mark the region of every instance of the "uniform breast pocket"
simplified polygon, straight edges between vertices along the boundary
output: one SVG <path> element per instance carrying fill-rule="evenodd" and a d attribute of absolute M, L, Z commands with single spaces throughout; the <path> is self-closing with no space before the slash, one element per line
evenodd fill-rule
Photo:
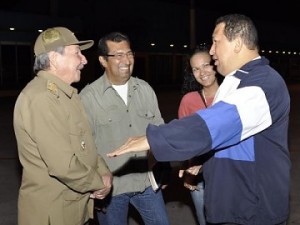
<path fill-rule="evenodd" d="M 149 110 L 143 110 L 141 109 L 137 111 L 137 114 L 140 119 L 152 121 L 155 117 L 155 116 L 154 112 L 153 112 Z"/>
<path fill-rule="evenodd" d="M 75 153 L 80 155 L 84 155 L 88 154 L 88 143 L 85 137 L 86 132 L 81 125 L 83 124 L 73 124 L 73 126 L 71 126 L 69 134 L 72 147 L 74 149 Z"/>
<path fill-rule="evenodd" d="M 122 113 L 118 111 L 114 110 L 107 110 L 109 111 L 105 114 L 98 115 L 97 119 L 97 123 L 103 126 L 111 126 L 113 124 L 119 123 L 125 115 L 125 113 Z"/>
<path fill-rule="evenodd" d="M 128 116 L 125 112 L 123 113 L 119 111 L 113 110 L 107 110 L 109 111 L 105 114 L 97 117 L 96 124 L 96 130 L 97 136 L 99 136 L 107 141 L 114 137 L 121 135 L 122 135 L 123 130 L 121 128 L 125 126 Z M 113 136 L 111 135 L 114 134 Z"/>

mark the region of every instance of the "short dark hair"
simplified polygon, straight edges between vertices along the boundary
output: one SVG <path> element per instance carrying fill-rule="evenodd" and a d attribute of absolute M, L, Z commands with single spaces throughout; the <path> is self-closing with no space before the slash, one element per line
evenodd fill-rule
<path fill-rule="evenodd" d="M 252 20 L 248 17 L 244 15 L 238 14 L 230 14 L 218 18 L 216 21 L 216 25 L 223 23 L 225 24 L 224 33 L 225 37 L 230 41 L 231 41 L 238 37 L 241 37 L 245 45 L 251 50 L 257 49 L 259 48 L 258 43 L 258 37 L 257 30 Z"/>
<path fill-rule="evenodd" d="M 107 41 L 117 42 L 126 41 L 129 45 L 130 47 L 130 41 L 128 36 L 120 32 L 112 32 L 104 36 L 99 40 L 98 45 L 98 56 L 107 56 L 109 50 L 107 45 Z"/>

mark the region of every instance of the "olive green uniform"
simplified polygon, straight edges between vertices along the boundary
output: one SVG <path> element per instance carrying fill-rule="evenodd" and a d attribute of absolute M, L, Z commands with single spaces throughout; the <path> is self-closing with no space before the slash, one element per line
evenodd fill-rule
<path fill-rule="evenodd" d="M 101 176 L 110 171 L 102 158 L 98 155 L 85 112 L 76 89 L 65 83 L 57 77 L 41 70 L 37 75 L 21 92 L 16 103 L 14 113 L 14 127 L 18 146 L 19 158 L 23 168 L 22 182 L 19 193 L 18 208 L 18 225 L 81 225 L 92 216 L 93 202 L 89 197 L 91 193 L 104 187 Z"/>

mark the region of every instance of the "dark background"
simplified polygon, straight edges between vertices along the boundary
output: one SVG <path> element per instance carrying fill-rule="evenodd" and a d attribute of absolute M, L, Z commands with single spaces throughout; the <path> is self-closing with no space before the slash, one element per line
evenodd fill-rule
<path fill-rule="evenodd" d="M 71 27 L 78 31 L 82 37 L 94 39 L 96 41 L 103 35 L 108 32 L 118 30 L 126 33 L 129 35 L 137 50 L 151 50 L 148 45 L 152 42 L 156 43 L 156 49 L 162 51 L 168 51 L 171 43 L 175 45 L 174 49 L 177 51 L 182 51 L 182 45 L 190 43 L 190 15 L 192 2 L 194 6 L 196 31 L 195 36 L 197 43 L 210 42 L 215 19 L 220 16 L 229 13 L 241 13 L 250 16 L 254 21 L 258 29 L 262 47 L 283 49 L 288 48 L 291 50 L 300 50 L 300 43 L 299 8 L 296 1 L 275 1 L 267 2 L 254 0 L 250 1 L 237 1 L 233 0 L 219 1 L 187 0 L 83 0 L 26 0 L 1 0 L 0 5 L 0 14 L 6 12 L 20 13 L 24 14 L 21 20 L 15 21 L 12 19 L 0 22 L 0 28 L 5 29 L 5 26 L 9 21 L 13 27 L 15 22 L 17 26 L 23 26 L 24 31 L 28 31 L 36 29 L 44 29 L 50 26 L 64 25 L 69 23 Z M 36 21 L 29 21 L 26 14 L 33 14 L 41 17 Z"/>
<path fill-rule="evenodd" d="M 249 1 L 237 1 L 233 0 L 219 1 L 183 0 L 52 0 L 0 0 L 0 90 L 21 90 L 28 81 L 35 75 L 32 70 L 34 56 L 32 51 L 39 29 L 43 30 L 55 26 L 65 26 L 74 32 L 79 40 L 92 39 L 97 43 L 90 49 L 84 52 L 89 62 L 83 71 L 81 81 L 76 85 L 79 89 L 99 77 L 102 73 L 97 57 L 96 51 L 98 39 L 110 31 L 120 31 L 126 33 L 131 39 L 132 49 L 136 52 L 134 74 L 150 83 L 154 87 L 181 86 L 183 72 L 186 62 L 186 54 L 192 46 L 205 43 L 210 44 L 215 21 L 220 16 L 230 13 L 239 13 L 244 14 L 252 18 L 258 30 L 260 42 L 261 55 L 265 56 L 270 60 L 270 64 L 289 82 L 300 82 L 300 42 L 299 9 L 297 1 L 293 0 L 267 2 L 255 0 Z M 8 29 L 14 27 L 13 32 Z M 193 24 L 196 29 L 191 29 Z M 156 46 L 150 46 L 153 42 Z"/>

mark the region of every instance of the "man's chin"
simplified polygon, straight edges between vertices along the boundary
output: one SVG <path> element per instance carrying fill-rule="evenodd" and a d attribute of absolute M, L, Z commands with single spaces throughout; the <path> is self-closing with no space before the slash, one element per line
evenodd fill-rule
<path fill-rule="evenodd" d="M 130 79 L 128 78 L 132 75 L 131 74 L 130 72 L 124 72 L 124 74 L 123 72 L 121 76 L 124 78 Z"/>
<path fill-rule="evenodd" d="M 79 82 L 81 78 L 81 74 L 80 71 L 79 71 L 76 76 L 75 78 L 74 76 L 74 82 L 73 83 Z"/>

